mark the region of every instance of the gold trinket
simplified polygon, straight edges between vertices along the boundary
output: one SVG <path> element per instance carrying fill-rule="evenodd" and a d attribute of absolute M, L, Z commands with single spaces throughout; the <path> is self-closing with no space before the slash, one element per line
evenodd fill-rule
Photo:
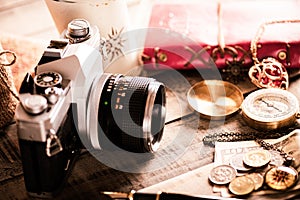
<path fill-rule="evenodd" d="M 264 59 L 260 62 L 253 65 L 249 70 L 249 76 L 253 84 L 260 88 L 276 88 L 287 89 L 289 84 L 288 79 L 289 81 L 288 73 L 284 66 L 274 58 L 269 57 L 265 59 Z"/>
<path fill-rule="evenodd" d="M 252 54 L 252 58 L 254 62 L 254 64 L 249 70 L 248 74 L 251 80 L 257 87 L 262 88 L 276 88 L 287 89 L 289 85 L 289 80 L 288 73 L 284 65 L 273 57 L 268 57 L 259 62 L 257 55 L 257 45 L 263 34 L 266 26 L 275 24 L 296 23 L 300 23 L 300 20 L 278 20 L 276 21 L 272 21 L 263 23 L 259 28 L 256 35 L 252 41 L 251 40 L 251 45 L 250 49 Z M 282 60 L 286 59 L 287 56 L 285 52 L 280 52 L 278 55 L 279 59 Z"/>
<path fill-rule="evenodd" d="M 265 175 L 265 183 L 271 188 L 275 190 L 285 190 L 291 187 L 297 182 L 298 178 L 298 173 L 294 168 L 283 166 L 277 166 L 279 167 L 274 167 L 268 170 Z"/>

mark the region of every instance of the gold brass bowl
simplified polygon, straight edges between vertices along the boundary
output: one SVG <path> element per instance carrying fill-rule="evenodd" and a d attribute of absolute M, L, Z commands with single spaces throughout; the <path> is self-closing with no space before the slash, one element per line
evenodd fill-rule
<path fill-rule="evenodd" d="M 240 108 L 244 99 L 243 95 L 241 91 L 238 87 L 231 83 L 225 81 L 217 80 L 206 80 L 197 83 L 190 88 L 187 94 L 187 99 L 189 104 L 193 109 L 199 113 L 205 118 L 215 120 L 219 120 L 229 116 L 238 111 Z"/>

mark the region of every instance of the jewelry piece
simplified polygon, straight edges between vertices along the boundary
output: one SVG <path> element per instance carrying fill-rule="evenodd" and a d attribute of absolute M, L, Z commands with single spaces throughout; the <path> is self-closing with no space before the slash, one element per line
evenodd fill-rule
<path fill-rule="evenodd" d="M 277 166 L 279 167 L 274 167 L 268 170 L 265 175 L 265 183 L 271 188 L 277 190 L 285 190 L 291 187 L 297 182 L 298 178 L 298 173 L 294 168 L 283 166 Z"/>
<path fill-rule="evenodd" d="M 277 151 L 281 155 L 284 160 L 282 164 L 286 166 L 291 166 L 293 163 L 294 158 L 293 157 L 289 155 L 280 148 L 277 148 L 275 145 L 271 144 L 268 143 L 263 140 L 259 139 L 254 140 L 262 147 L 267 150 Z"/>
<path fill-rule="evenodd" d="M 242 115 L 247 124 L 252 127 L 261 130 L 270 130 L 279 129 L 284 127 L 288 127 L 294 124 L 299 116 L 299 103 L 297 98 L 290 92 L 276 88 L 270 88 L 266 89 L 263 89 L 253 92 L 244 99 L 241 109 L 242 109 Z"/>
<path fill-rule="evenodd" d="M 278 138 L 285 135 L 287 133 L 275 132 L 271 132 L 265 131 L 267 132 L 249 132 L 245 133 L 237 132 L 224 132 L 208 134 L 204 136 L 202 140 L 205 145 L 207 145 L 214 146 L 215 142 L 232 142 L 241 141 L 254 140 L 258 138 L 262 139 L 266 138 L 270 139 L 274 138 Z M 286 131 L 290 130 L 288 129 L 289 130 L 284 130 Z"/>
<path fill-rule="evenodd" d="M 16 61 L 17 58 L 15 53 L 11 51 L 7 50 L 3 51 L 0 52 L 0 65 L 5 66 L 9 66 L 13 65 Z M 2 59 L 1 57 L 4 56 L 5 56 L 6 59 Z"/>
<path fill-rule="evenodd" d="M 266 138 L 270 139 L 273 138 L 278 138 L 283 136 L 287 134 L 283 133 L 275 132 L 268 132 L 264 133 L 258 132 L 243 133 L 237 132 L 226 132 L 224 133 L 217 133 L 205 135 L 203 139 L 203 143 L 206 145 L 214 145 L 215 142 L 232 142 L 237 141 L 254 140 L 262 147 L 266 150 L 270 151 L 276 151 L 281 155 L 284 160 L 283 164 L 286 166 L 291 166 L 293 163 L 294 158 L 289 155 L 286 153 L 281 149 L 272 144 L 270 144 L 261 139 Z M 289 131 L 294 128 L 290 128 L 285 131 L 291 132 Z M 270 163 L 273 164 L 274 166 L 274 163 Z"/>
<path fill-rule="evenodd" d="M 255 185 L 251 178 L 249 178 L 245 176 L 239 176 L 241 177 L 237 177 L 230 182 L 229 187 L 230 192 L 231 192 L 236 195 L 245 195 L 249 194 L 255 189 Z"/>
<path fill-rule="evenodd" d="M 230 182 L 236 177 L 236 170 L 232 167 L 229 165 L 220 165 L 215 167 L 211 170 L 211 171 L 209 175 L 209 179 L 212 183 L 220 185 L 228 184 Z"/>
<path fill-rule="evenodd" d="M 8 73 L 5 67 L 8 67 L 12 65 L 16 62 L 17 58 L 16 54 L 14 52 L 7 50 L 0 52 L 0 80 L 4 81 L 3 82 L 3 85 L 14 97 L 17 101 L 19 101 L 19 97 L 17 93 L 13 88 L 9 82 L 9 77 L 7 73 Z"/>
<path fill-rule="evenodd" d="M 271 57 L 266 58 L 261 61 L 258 60 L 257 55 L 257 44 L 261 38 L 266 26 L 268 25 L 284 23 L 300 23 L 300 20 L 277 20 L 279 21 L 274 21 L 263 23 L 259 28 L 256 35 L 252 41 L 251 40 L 251 45 L 250 49 L 252 54 L 252 58 L 254 62 L 254 64 L 250 69 L 248 74 L 251 80 L 257 87 L 262 88 L 276 88 L 287 89 L 289 85 L 289 79 L 287 71 L 283 64 Z"/>
<path fill-rule="evenodd" d="M 275 59 L 270 57 L 269 57 L 265 59 L 263 59 L 261 63 L 256 63 L 249 69 L 249 73 L 248 73 L 251 80 L 257 87 L 262 88 L 276 88 L 287 89 L 289 84 L 288 79 L 288 75 L 287 71 L 283 65 Z"/>

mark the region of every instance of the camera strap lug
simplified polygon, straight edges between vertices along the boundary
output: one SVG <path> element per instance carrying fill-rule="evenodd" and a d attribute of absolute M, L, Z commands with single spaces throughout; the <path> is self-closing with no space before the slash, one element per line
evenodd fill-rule
<path fill-rule="evenodd" d="M 46 144 L 46 155 L 49 157 L 51 157 L 57 154 L 63 150 L 60 140 L 57 136 L 54 130 L 52 129 L 51 128 L 47 137 Z"/>

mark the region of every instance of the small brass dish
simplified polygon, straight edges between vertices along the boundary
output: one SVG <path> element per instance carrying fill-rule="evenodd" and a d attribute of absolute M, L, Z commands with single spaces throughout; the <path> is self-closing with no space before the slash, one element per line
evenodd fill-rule
<path fill-rule="evenodd" d="M 217 80 L 207 80 L 194 84 L 189 90 L 187 94 L 187 99 L 189 104 L 193 109 L 199 113 L 205 118 L 213 120 L 220 120 L 231 115 L 240 109 L 241 106 L 244 99 L 243 95 L 240 89 L 236 86 L 231 83 L 225 81 Z"/>

